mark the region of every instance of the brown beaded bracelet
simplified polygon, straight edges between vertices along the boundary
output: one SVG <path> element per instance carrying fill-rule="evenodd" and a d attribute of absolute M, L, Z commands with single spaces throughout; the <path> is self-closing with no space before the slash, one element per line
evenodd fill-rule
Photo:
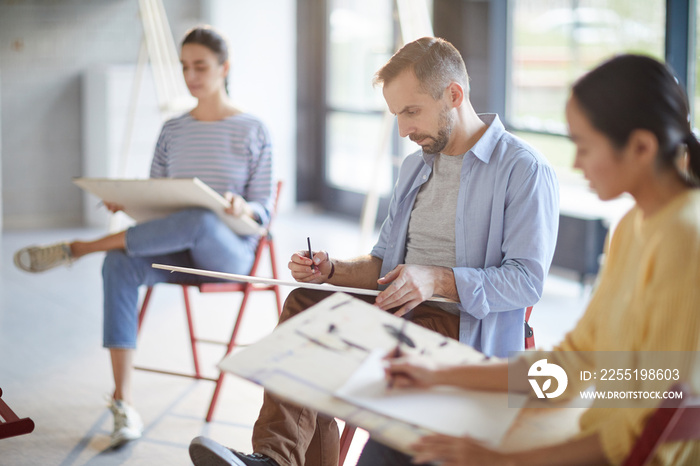
<path fill-rule="evenodd" d="M 335 270 L 335 266 L 333 262 L 329 260 L 331 263 L 331 270 L 327 278 L 327 280 L 329 280 L 333 277 Z"/>

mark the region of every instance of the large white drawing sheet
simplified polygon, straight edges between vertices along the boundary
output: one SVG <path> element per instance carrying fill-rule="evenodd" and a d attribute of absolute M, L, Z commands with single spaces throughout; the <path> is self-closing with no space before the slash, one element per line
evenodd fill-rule
<path fill-rule="evenodd" d="M 268 391 L 296 403 L 342 419 L 351 424 L 366 429 L 378 440 L 405 452 L 410 452 L 410 445 L 423 435 L 439 432 L 473 436 L 495 445 L 510 426 L 520 408 L 509 408 L 507 395 L 482 396 L 474 393 L 461 392 L 457 398 L 443 391 L 447 398 L 440 396 L 441 389 L 433 393 L 411 394 L 412 398 L 402 398 L 395 392 L 387 392 L 378 355 L 395 348 L 403 320 L 344 293 L 335 293 L 297 316 L 281 324 L 272 334 L 249 347 L 229 355 L 219 364 L 220 368 L 262 385 Z M 475 363 L 483 361 L 483 355 L 470 347 L 409 322 L 404 328 L 405 342 L 402 346 L 403 352 L 419 354 L 439 364 Z M 440 417 L 428 416 L 433 399 L 445 406 L 465 402 L 464 412 L 455 419 L 443 423 Z M 396 415 L 396 410 L 414 411 L 409 417 Z M 440 424 L 446 423 L 452 426 L 447 432 Z M 353 375 L 361 380 L 353 386 Z M 370 400 L 365 396 L 369 387 Z M 386 395 L 382 401 L 382 389 Z"/>
<path fill-rule="evenodd" d="M 335 392 L 335 395 L 357 405 L 402 421 L 422 426 L 432 431 L 455 436 L 469 436 L 495 446 L 499 444 L 519 412 L 508 405 L 507 395 L 500 393 L 461 390 L 454 387 L 433 387 L 429 389 L 388 389 L 384 373 L 384 357 L 386 352 L 379 350 L 373 352 L 343 386 Z M 516 397 L 511 402 L 521 408 L 526 401 L 525 397 Z"/>
<path fill-rule="evenodd" d="M 264 234 L 264 229 L 252 219 L 246 216 L 236 217 L 225 212 L 229 204 L 224 198 L 198 178 L 177 179 L 173 178 L 127 179 L 95 178 L 74 178 L 74 183 L 86 191 L 107 202 L 118 204 L 124 207 L 124 212 L 137 222 L 142 222 L 163 217 L 183 209 L 197 207 L 209 209 L 215 213 L 235 232 L 241 235 Z"/>

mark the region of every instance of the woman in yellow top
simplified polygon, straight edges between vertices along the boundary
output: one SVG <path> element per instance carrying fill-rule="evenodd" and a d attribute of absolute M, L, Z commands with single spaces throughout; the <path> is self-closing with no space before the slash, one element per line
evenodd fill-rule
<path fill-rule="evenodd" d="M 627 191 L 637 203 L 619 223 L 611 239 L 597 288 L 585 313 L 577 325 L 549 355 L 551 362 L 561 365 L 569 375 L 596 368 L 595 354 L 602 351 L 633 352 L 641 358 L 632 369 L 642 369 L 645 355 L 667 351 L 695 352 L 700 350 L 700 190 L 696 189 L 700 173 L 700 144 L 690 129 L 687 99 L 684 92 L 666 66 L 647 56 L 623 55 L 609 60 L 581 78 L 574 85 L 566 107 L 570 136 L 576 147 L 575 167 L 581 169 L 600 198 L 607 201 Z M 437 462 L 445 466 L 480 464 L 549 465 L 619 464 L 626 458 L 653 409 L 605 408 L 590 407 L 580 419 L 581 434 L 575 438 L 554 446 L 509 454 L 492 451 L 469 439 L 437 435 L 422 438 L 414 447 L 414 462 Z M 397 386 L 453 385 L 470 389 L 508 391 L 508 364 L 431 369 L 396 359 L 387 371 Z M 700 464 L 700 446 L 694 442 L 666 444 L 656 451 L 656 464 Z M 700 392 L 700 376 L 685 365 L 683 377 L 695 393 Z M 517 361 L 519 371 L 525 373 L 538 356 Z M 642 390 L 649 387 L 643 380 L 635 385 Z"/>

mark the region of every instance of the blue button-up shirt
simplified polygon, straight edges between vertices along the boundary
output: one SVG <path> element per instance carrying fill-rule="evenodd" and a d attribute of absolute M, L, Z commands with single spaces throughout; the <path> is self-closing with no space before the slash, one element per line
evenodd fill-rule
<path fill-rule="evenodd" d="M 524 320 L 525 308 L 536 303 L 541 297 L 544 281 L 553 257 L 558 229 L 559 207 L 558 184 L 554 171 L 542 155 L 522 140 L 507 132 L 496 114 L 479 116 L 489 127 L 480 139 L 465 155 L 462 166 L 455 224 L 456 266 L 453 270 L 460 303 L 460 340 L 487 355 L 506 357 L 509 351 L 524 350 Z M 382 226 L 379 239 L 370 254 L 383 260 L 381 277 L 404 262 L 409 221 L 417 193 L 430 176 L 435 156 L 418 151 L 406 157 L 401 167 L 390 205 L 388 215 Z"/>

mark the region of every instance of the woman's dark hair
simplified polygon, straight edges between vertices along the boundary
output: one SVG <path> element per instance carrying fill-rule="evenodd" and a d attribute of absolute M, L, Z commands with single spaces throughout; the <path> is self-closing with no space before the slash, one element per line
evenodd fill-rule
<path fill-rule="evenodd" d="M 229 58 L 228 46 L 226 41 L 222 35 L 210 26 L 197 26 L 187 31 L 183 40 L 182 39 L 181 47 L 187 44 L 198 44 L 206 47 L 212 51 L 216 56 L 220 65 L 226 62 Z M 224 83 L 225 90 L 228 94 L 228 76 L 226 75 Z"/>
<path fill-rule="evenodd" d="M 572 88 L 572 94 L 594 127 L 608 137 L 617 148 L 625 147 L 631 133 L 638 128 L 648 130 L 656 136 L 659 146 L 657 161 L 660 167 L 667 168 L 675 166 L 680 145 L 684 144 L 688 147 L 689 171 L 695 182 L 700 181 L 700 144 L 692 131 L 689 121 L 689 108 L 686 94 L 668 67 L 655 59 L 639 55 L 620 55 L 605 62 L 579 79 Z"/>

